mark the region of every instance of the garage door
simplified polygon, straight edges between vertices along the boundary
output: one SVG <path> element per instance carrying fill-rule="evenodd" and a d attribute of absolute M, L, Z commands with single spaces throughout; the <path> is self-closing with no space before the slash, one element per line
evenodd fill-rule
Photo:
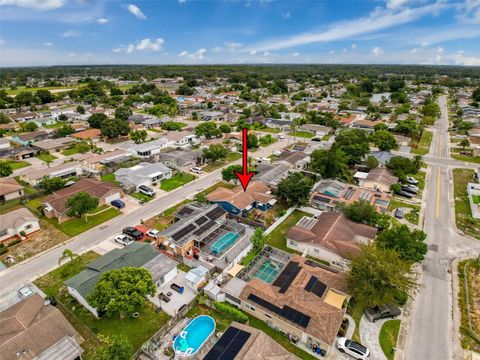
<path fill-rule="evenodd" d="M 118 192 L 115 193 L 105 198 L 106 205 L 107 204 L 109 204 L 114 200 L 120 199 L 120 193 Z"/>

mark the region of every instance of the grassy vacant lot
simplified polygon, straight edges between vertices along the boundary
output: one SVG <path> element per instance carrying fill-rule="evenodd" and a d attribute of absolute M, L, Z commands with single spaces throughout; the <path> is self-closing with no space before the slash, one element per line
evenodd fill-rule
<path fill-rule="evenodd" d="M 307 138 L 309 139 L 314 137 L 315 135 L 313 133 L 306 131 L 293 131 L 288 134 L 288 135 L 298 137 Z"/>
<path fill-rule="evenodd" d="M 467 191 L 467 183 L 473 181 L 474 171 L 469 169 L 453 169 L 454 181 L 454 188 L 455 206 L 456 224 L 458 228 L 467 234 L 472 236 L 480 240 L 480 219 L 474 219 L 471 215 L 470 203 L 469 203 Z"/>
<path fill-rule="evenodd" d="M 264 322 L 248 314 L 248 325 L 264 332 L 284 348 L 288 351 L 294 354 L 303 360 L 315 360 L 317 358 L 299 348 L 290 342 L 286 336 L 270 327 Z M 194 317 L 200 315 L 209 315 L 215 319 L 217 330 L 223 332 L 231 324 L 232 320 L 219 313 L 214 309 L 201 305 L 197 305 L 190 310 L 187 314 L 188 317 Z"/>
<path fill-rule="evenodd" d="M 227 156 L 227 158 L 223 161 L 218 161 L 214 163 L 210 163 L 201 169 L 206 172 L 211 172 L 225 166 L 226 165 L 241 158 L 242 157 L 241 153 L 235 152 L 230 152 Z"/>
<path fill-rule="evenodd" d="M 165 191 L 171 191 L 179 187 L 183 186 L 183 185 L 196 179 L 196 176 L 191 174 L 181 172 L 176 174 L 172 178 L 164 180 L 161 183 L 160 188 Z"/>
<path fill-rule="evenodd" d="M 458 263 L 459 283 L 460 292 L 458 300 L 461 313 L 461 327 L 460 325 L 461 341 L 462 347 L 466 349 L 469 348 L 478 352 L 480 352 L 480 307 L 474 305 L 480 303 L 480 262 L 473 260 L 466 260 Z M 466 294 L 465 283 L 465 278 L 467 278 L 469 297 L 471 323 L 473 332 L 469 330 L 467 312 Z M 466 273 L 464 272 L 466 263 L 467 265 Z"/>
<path fill-rule="evenodd" d="M 50 219 L 49 221 L 66 234 L 70 236 L 75 236 L 94 227 L 103 223 L 121 214 L 121 211 L 112 207 L 96 215 L 88 216 L 88 220 L 86 222 L 84 217 L 80 218 L 76 218 L 66 221 L 62 223 L 58 224 L 56 219 Z M 94 213 L 102 209 L 96 209 L 92 212 Z"/>
<path fill-rule="evenodd" d="M 19 87 L 18 88 L 13 90 L 11 89 L 6 89 L 8 95 L 16 95 L 22 92 L 34 92 L 40 90 L 50 90 L 48 91 L 55 90 L 59 90 L 68 91 L 72 89 L 74 87 L 76 87 L 76 85 L 72 85 L 68 87 L 62 87 L 58 86 L 54 87 L 37 87 L 33 88 Z"/>
<path fill-rule="evenodd" d="M 433 137 L 433 133 L 430 131 L 424 130 L 419 141 L 413 140 L 409 143 L 412 148 L 411 152 L 415 154 L 422 155 L 428 154 L 430 149 L 430 147 Z"/>
<path fill-rule="evenodd" d="M 8 162 L 12 169 L 13 170 L 15 170 L 30 166 L 31 164 L 25 161 L 17 161 L 19 162 L 14 161 L 10 161 Z"/>
<path fill-rule="evenodd" d="M 393 360 L 395 355 L 393 349 L 396 345 L 401 322 L 400 320 L 389 320 L 384 323 L 380 331 L 379 337 L 379 341 L 382 349 L 384 353 L 388 360 Z"/>
<path fill-rule="evenodd" d="M 109 336 L 116 335 L 124 335 L 136 351 L 142 344 L 168 321 L 168 315 L 162 312 L 158 313 L 154 310 L 153 306 L 149 303 L 139 310 L 140 315 L 137 319 L 130 317 L 122 319 L 104 317 L 100 319 L 96 318 L 73 298 L 69 294 L 63 284 L 63 282 L 82 271 L 84 266 L 100 255 L 90 251 L 73 260 L 66 263 L 60 267 L 46 275 L 34 281 L 35 285 L 37 286 L 48 295 L 54 295 L 59 303 L 58 307 L 86 341 L 81 345 L 85 350 L 83 357 L 88 360 L 93 358 L 94 350 L 98 343 L 97 335 L 101 334 Z"/>
<path fill-rule="evenodd" d="M 289 229 L 293 226 L 304 216 L 311 216 L 311 214 L 299 210 L 295 210 L 276 228 L 270 233 L 268 237 L 267 244 L 285 251 L 291 253 L 294 251 L 286 246 L 286 235 Z"/>
<path fill-rule="evenodd" d="M 42 153 L 37 156 L 38 158 L 39 159 L 45 162 L 53 161 L 53 160 L 57 159 L 57 157 L 49 153 Z"/>
<path fill-rule="evenodd" d="M 455 159 L 460 161 L 467 162 L 475 163 L 480 164 L 480 156 L 472 156 L 456 154 L 452 154 L 451 156 Z"/>

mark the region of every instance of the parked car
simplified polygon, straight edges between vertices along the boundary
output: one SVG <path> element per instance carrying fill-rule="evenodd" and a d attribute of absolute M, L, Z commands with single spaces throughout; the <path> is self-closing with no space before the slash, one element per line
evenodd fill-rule
<path fill-rule="evenodd" d="M 384 304 L 382 305 L 378 305 L 371 308 L 367 308 L 365 311 L 365 315 L 367 319 L 373 322 L 374 322 L 380 319 L 387 318 L 394 318 L 398 317 L 401 313 L 400 309 L 396 306 L 391 304 Z"/>
<path fill-rule="evenodd" d="M 412 184 L 409 184 L 404 187 L 408 188 L 411 192 L 417 193 L 420 190 L 419 187 L 416 186 Z"/>
<path fill-rule="evenodd" d="M 337 341 L 336 345 L 340 352 L 350 355 L 356 359 L 365 360 L 369 358 L 370 353 L 369 349 L 362 345 L 352 340 L 348 339 L 344 337 L 340 337 Z"/>
<path fill-rule="evenodd" d="M 402 219 L 403 219 L 404 215 L 404 212 L 402 208 L 398 208 L 396 209 L 394 214 L 395 218 Z"/>
<path fill-rule="evenodd" d="M 155 229 L 151 229 L 146 232 L 146 234 L 147 236 L 153 238 L 153 239 L 157 239 L 160 233 L 160 231 Z"/>
<path fill-rule="evenodd" d="M 402 186 L 401 190 L 402 189 L 404 191 L 406 191 L 412 194 L 417 194 L 418 191 L 416 191 L 412 188 L 408 186 Z"/>
<path fill-rule="evenodd" d="M 203 172 L 201 168 L 197 167 L 193 167 L 192 166 L 191 171 L 198 174 L 202 174 Z"/>
<path fill-rule="evenodd" d="M 128 236 L 124 234 L 119 234 L 114 237 L 115 242 L 116 242 L 125 246 L 127 246 L 134 242 L 133 239 Z"/>
<path fill-rule="evenodd" d="M 407 191 L 403 190 L 402 190 L 397 193 L 397 195 L 399 195 L 407 198 L 411 198 L 415 195 Z"/>
<path fill-rule="evenodd" d="M 33 295 L 34 292 L 33 291 L 30 287 L 26 286 L 24 286 L 18 290 L 18 294 L 21 299 L 25 299 Z"/>
<path fill-rule="evenodd" d="M 140 240 L 143 238 L 144 234 L 140 231 L 137 229 L 133 227 L 127 227 L 122 230 L 122 233 L 126 235 L 135 240 Z"/>
<path fill-rule="evenodd" d="M 139 192 L 145 195 L 152 197 L 154 197 L 156 193 L 155 192 L 153 189 L 144 185 L 140 185 L 142 186 L 139 186 Z"/>
<path fill-rule="evenodd" d="M 118 199 L 117 200 L 113 200 L 111 203 L 111 205 L 119 209 L 121 209 L 125 207 L 125 203 L 122 201 Z"/>
<path fill-rule="evenodd" d="M 286 137 L 282 134 L 278 134 L 277 137 L 279 139 L 283 139 Z"/>
<path fill-rule="evenodd" d="M 420 182 L 414 178 L 410 176 L 407 176 L 407 181 L 411 184 L 416 185 Z"/>

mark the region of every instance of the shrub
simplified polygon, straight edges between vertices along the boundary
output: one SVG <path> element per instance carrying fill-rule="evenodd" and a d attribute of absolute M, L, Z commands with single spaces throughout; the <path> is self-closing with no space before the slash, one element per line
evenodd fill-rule
<path fill-rule="evenodd" d="M 17 239 L 19 238 L 16 239 L 9 243 L 8 244 L 9 247 L 17 244 L 21 242 L 21 239 Z"/>
<path fill-rule="evenodd" d="M 0 255 L 2 255 L 8 252 L 9 250 L 4 244 L 0 244 Z"/>
<path fill-rule="evenodd" d="M 19 235 L 20 233 L 20 236 L 25 237 L 26 237 L 26 235 L 25 231 L 20 231 Z"/>
<path fill-rule="evenodd" d="M 232 319 L 241 323 L 245 323 L 249 320 L 248 319 L 247 315 L 243 313 L 243 312 L 232 305 L 231 305 L 227 303 L 215 302 L 214 305 L 217 310 L 224 316 Z"/>
<path fill-rule="evenodd" d="M 396 293 L 395 296 L 395 300 L 397 301 L 398 305 L 405 305 L 408 299 L 408 293 L 403 291 Z"/>

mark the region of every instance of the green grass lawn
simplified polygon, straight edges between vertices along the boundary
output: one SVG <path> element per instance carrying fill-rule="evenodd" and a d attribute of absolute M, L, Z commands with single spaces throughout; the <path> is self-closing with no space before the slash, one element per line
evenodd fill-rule
<path fill-rule="evenodd" d="M 59 224 L 57 223 L 56 219 L 52 219 L 52 223 L 66 234 L 70 236 L 75 236 L 94 227 L 103 223 L 121 214 L 121 211 L 115 208 L 109 208 L 109 209 L 97 215 L 91 216 L 88 217 L 88 221 L 85 221 L 84 217 L 80 218 L 75 218 L 64 222 Z M 96 208 L 95 212 L 99 210 Z"/>
<path fill-rule="evenodd" d="M 393 349 L 396 345 L 399 331 L 401 322 L 400 320 L 387 320 L 382 326 L 379 336 L 379 341 L 382 349 L 384 353 L 388 360 L 393 360 L 395 355 Z"/>
<path fill-rule="evenodd" d="M 354 332 L 352 336 L 353 341 L 361 342 L 360 337 L 359 330 L 359 326 L 361 318 L 363 315 L 365 308 L 366 307 L 362 304 L 357 303 L 353 298 L 348 304 L 347 313 L 354 319 L 355 323 L 355 327 Z"/>
<path fill-rule="evenodd" d="M 404 208 L 415 209 L 419 211 L 417 212 L 413 212 L 411 211 L 405 214 L 405 216 L 404 216 L 406 220 L 413 224 L 418 225 L 419 219 L 420 206 L 411 204 L 397 200 L 397 199 L 393 198 L 390 203 L 389 207 L 389 211 L 393 211 L 398 208 Z"/>
<path fill-rule="evenodd" d="M 241 158 L 243 154 L 236 152 L 230 152 L 227 156 L 227 158 L 223 161 L 218 161 L 214 163 L 210 163 L 201 169 L 206 172 L 211 172 L 225 166 L 226 165 Z"/>
<path fill-rule="evenodd" d="M 72 147 L 72 148 L 67 149 L 63 151 L 62 150 L 62 155 L 67 156 L 69 156 L 74 155 L 78 153 L 78 149 L 76 147 Z"/>
<path fill-rule="evenodd" d="M 67 91 L 71 89 L 76 87 L 76 85 L 72 85 L 68 87 L 55 86 L 53 87 L 33 87 L 35 88 L 17 87 L 19 88 L 13 90 L 11 89 L 6 89 L 7 94 L 10 95 L 16 95 L 22 92 L 34 92 L 40 90 L 57 90 L 61 89 Z"/>
<path fill-rule="evenodd" d="M 277 128 L 272 128 L 267 127 L 257 130 L 260 132 L 266 132 L 276 134 L 281 132 L 281 130 Z"/>
<path fill-rule="evenodd" d="M 456 154 L 452 154 L 451 156 L 455 159 L 460 161 L 467 162 L 475 163 L 480 164 L 480 156 L 472 156 Z"/>
<path fill-rule="evenodd" d="M 410 144 L 411 148 L 412 146 L 411 152 L 415 154 L 422 155 L 428 154 L 430 149 L 430 147 L 433 137 L 433 132 L 425 130 L 424 130 L 418 143 L 416 141 L 412 140 Z"/>
<path fill-rule="evenodd" d="M 141 201 L 148 202 L 154 199 L 154 197 L 151 197 L 139 192 L 136 192 L 129 195 Z"/>
<path fill-rule="evenodd" d="M 477 304 L 480 297 L 480 286 L 478 286 L 480 277 L 480 263 L 474 259 L 461 261 L 458 265 L 459 287 L 458 303 L 461 314 L 460 336 L 461 344 L 464 349 L 469 349 L 480 352 L 480 340 L 478 337 L 480 333 L 480 322 L 474 320 L 479 319 L 480 309 L 473 304 Z M 465 283 L 467 279 L 471 319 L 471 323 L 473 332 L 469 329 L 468 320 Z M 467 265 L 466 271 L 465 270 L 465 265 Z"/>
<path fill-rule="evenodd" d="M 307 138 L 309 139 L 314 137 L 316 136 L 312 133 L 307 131 L 293 131 L 288 134 L 288 135 L 298 137 Z"/>
<path fill-rule="evenodd" d="M 8 162 L 12 169 L 13 170 L 15 170 L 30 166 L 31 164 L 25 161 L 10 161 Z"/>
<path fill-rule="evenodd" d="M 476 204 L 480 204 L 480 195 L 473 195 L 472 198 L 473 203 Z"/>
<path fill-rule="evenodd" d="M 191 174 L 185 173 L 178 173 L 171 178 L 162 181 L 160 187 L 163 190 L 167 191 L 171 191 L 179 187 L 183 186 L 183 185 L 196 179 L 196 176 Z"/>
<path fill-rule="evenodd" d="M 45 162 L 53 161 L 53 160 L 57 159 L 57 157 L 49 153 L 42 153 L 38 155 L 37 154 L 37 158 Z"/>
<path fill-rule="evenodd" d="M 311 214 L 299 210 L 295 210 L 276 228 L 270 233 L 267 240 L 267 244 L 285 251 L 291 253 L 294 251 L 286 246 L 286 234 L 291 227 L 297 224 L 298 221 L 304 216 L 311 216 Z"/>
<path fill-rule="evenodd" d="M 277 142 L 278 140 L 277 138 L 273 137 L 272 137 L 270 142 L 266 143 L 262 143 L 261 139 L 260 141 L 259 139 L 259 145 L 262 147 L 266 147 L 271 145 Z"/>
<path fill-rule="evenodd" d="M 456 224 L 459 229 L 468 234 L 480 240 L 480 219 L 474 219 L 471 215 L 471 211 L 467 191 L 467 183 L 473 181 L 474 170 L 466 169 L 453 169 L 454 181 L 454 188 L 455 206 Z"/>
<path fill-rule="evenodd" d="M 124 335 L 132 345 L 135 351 L 168 321 L 169 316 L 163 312 L 157 313 L 153 307 L 148 301 L 139 311 L 140 315 L 138 318 L 127 317 L 123 319 L 104 317 L 100 319 L 96 318 L 73 298 L 68 293 L 63 285 L 63 282 L 82 271 L 87 264 L 98 257 L 99 255 L 92 251 L 90 251 L 73 260 L 68 262 L 44 276 L 34 281 L 34 284 L 48 295 L 52 295 L 56 297 L 59 304 L 58 307 L 86 341 L 81 345 L 85 350 L 84 359 L 92 359 L 95 347 L 98 346 L 98 340 L 95 336 L 101 334 L 108 336 L 115 335 Z"/>

